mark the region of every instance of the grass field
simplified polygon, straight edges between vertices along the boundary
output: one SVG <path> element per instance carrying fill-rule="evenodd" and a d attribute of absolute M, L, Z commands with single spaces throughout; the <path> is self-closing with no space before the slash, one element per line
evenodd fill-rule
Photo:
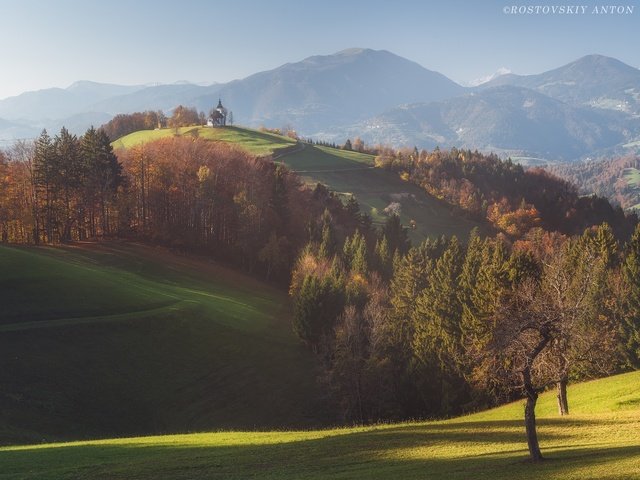
<path fill-rule="evenodd" d="M 476 223 L 455 214 L 445 205 L 427 194 L 418 187 L 400 179 L 397 174 L 373 167 L 374 156 L 319 146 L 307 146 L 304 150 L 284 157 L 281 160 L 310 184 L 323 183 L 331 189 L 345 196 L 355 195 L 363 211 L 371 215 L 375 223 L 383 223 L 386 218 L 385 210 L 391 203 L 398 203 L 400 207 L 400 216 L 404 225 L 408 225 L 411 220 L 415 220 L 416 228 L 410 232 L 413 242 L 418 243 L 426 237 L 434 237 L 454 234 L 464 239 Z"/>
<path fill-rule="evenodd" d="M 538 409 L 540 441 L 546 460 L 540 464 L 528 463 L 522 421 L 523 403 L 519 402 L 489 411 L 446 421 L 311 431 L 227 432 L 116 439 L 99 441 L 0 448 L 0 478 L 5 479 L 308 479 L 478 479 L 505 480 L 522 479 L 595 480 L 640 479 L 640 371 L 569 387 L 572 414 L 564 418 L 556 417 L 553 391 L 541 396 Z"/>
<path fill-rule="evenodd" d="M 627 182 L 629 186 L 636 187 L 640 187 L 640 170 L 633 168 L 625 168 L 622 173 L 624 178 Z"/>
<path fill-rule="evenodd" d="M 132 133 L 112 142 L 114 149 L 127 148 L 155 140 L 177 136 L 191 136 L 213 141 L 221 141 L 236 144 L 256 155 L 269 155 L 276 149 L 288 147 L 296 143 L 292 139 L 282 136 L 256 130 L 231 126 L 221 128 L 191 127 L 169 128 L 154 130 L 145 130 Z"/>
<path fill-rule="evenodd" d="M 316 404 L 315 361 L 292 334 L 286 293 L 239 273 L 207 261 L 173 255 L 162 249 L 116 243 L 59 248 L 38 247 L 25 248 L 0 247 L 0 444 L 124 435 L 194 431 L 206 429 L 318 425 L 323 413 Z"/>

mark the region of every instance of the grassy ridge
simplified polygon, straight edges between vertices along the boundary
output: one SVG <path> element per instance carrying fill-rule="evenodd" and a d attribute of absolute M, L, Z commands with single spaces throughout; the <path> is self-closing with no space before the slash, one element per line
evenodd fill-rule
<path fill-rule="evenodd" d="M 274 149 L 287 147 L 296 144 L 294 140 L 286 137 L 256 130 L 231 126 L 220 128 L 195 127 L 168 128 L 155 130 L 145 130 L 132 133 L 112 142 L 114 149 L 125 148 L 131 148 L 137 145 L 164 138 L 170 138 L 176 136 L 186 136 L 197 137 L 212 141 L 221 141 L 236 144 L 256 155 L 270 155 Z"/>
<path fill-rule="evenodd" d="M 314 358 L 299 345 L 291 330 L 286 293 L 219 265 L 172 255 L 162 250 L 132 245 L 111 244 L 99 247 L 53 248 L 0 248 L 0 366 L 0 444 L 103 436 L 188 431 L 217 428 L 242 428 L 317 425 L 323 414 L 315 406 Z"/>
<path fill-rule="evenodd" d="M 0 448 L 1 478 L 148 479 L 164 478 L 179 479 L 233 479 L 252 478 L 275 479 L 389 479 L 554 479 L 637 479 L 640 471 L 640 372 L 635 372 L 570 387 L 569 394 L 573 413 L 564 419 L 555 416 L 553 391 L 541 396 L 539 407 L 539 434 L 546 461 L 539 465 L 531 465 L 526 461 L 521 402 L 478 414 L 446 421 L 331 430 L 276 432 L 231 432 L 134 438 L 7 448 Z"/>
<path fill-rule="evenodd" d="M 387 217 L 383 210 L 393 203 L 399 203 L 401 220 L 407 226 L 411 220 L 415 221 L 416 228 L 410 232 L 413 241 L 419 242 L 426 237 L 435 237 L 443 235 L 455 235 L 465 238 L 476 223 L 455 214 L 446 206 L 427 194 L 418 187 L 400 179 L 397 174 L 373 167 L 374 156 L 319 146 L 307 146 L 304 150 L 284 157 L 282 161 L 293 170 L 297 172 L 310 184 L 321 183 L 326 184 L 330 189 L 346 196 L 355 195 L 363 211 L 371 215 L 375 223 L 383 223 Z"/>

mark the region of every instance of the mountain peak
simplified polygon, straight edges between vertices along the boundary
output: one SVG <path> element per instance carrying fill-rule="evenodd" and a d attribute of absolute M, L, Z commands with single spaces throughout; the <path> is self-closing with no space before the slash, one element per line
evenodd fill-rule
<path fill-rule="evenodd" d="M 335 55 L 347 56 L 351 56 L 358 55 L 365 53 L 374 52 L 374 50 L 365 48 L 354 47 L 352 48 L 345 49 L 335 53 Z"/>

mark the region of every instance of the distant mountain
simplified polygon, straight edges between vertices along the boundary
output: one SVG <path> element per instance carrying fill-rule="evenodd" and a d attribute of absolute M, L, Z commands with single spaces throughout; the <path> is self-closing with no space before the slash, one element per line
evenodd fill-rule
<path fill-rule="evenodd" d="M 640 71 L 615 59 L 598 55 L 589 55 L 559 68 L 539 74 L 523 76 L 499 71 L 500 75 L 471 88 L 462 87 L 445 76 L 384 50 L 350 49 L 330 55 L 315 56 L 224 84 L 198 85 L 182 81 L 170 85 L 126 86 L 80 81 L 65 89 L 55 88 L 26 93 L 0 101 L 0 117 L 6 120 L 0 126 L 0 140 L 35 135 L 44 128 L 54 131 L 66 124 L 74 133 L 80 133 L 91 125 L 98 126 L 117 114 L 148 110 L 161 110 L 168 113 L 180 104 L 208 112 L 220 99 L 233 113 L 235 122 L 243 125 L 277 127 L 290 125 L 302 135 L 340 142 L 359 136 L 370 142 L 389 143 L 396 146 L 415 145 L 421 147 L 460 146 L 522 157 L 536 157 L 545 160 L 571 160 L 610 153 L 625 154 L 640 150 Z"/>
<path fill-rule="evenodd" d="M 399 145 L 416 145 L 429 148 L 454 146 L 495 152 L 515 156 L 533 156 L 547 159 L 562 160 L 575 159 L 587 154 L 612 147 L 628 140 L 628 129 L 632 127 L 638 130 L 639 123 L 637 119 L 631 124 L 627 123 L 627 119 L 619 114 L 572 106 L 541 94 L 533 90 L 505 85 L 483 90 L 440 102 L 408 105 L 395 108 L 351 128 L 352 133 L 363 132 L 364 139 L 371 143 L 389 143 Z"/>
<path fill-rule="evenodd" d="M 29 92 L 2 100 L 0 100 L 0 117 L 16 120 L 23 120 L 35 122 L 41 122 L 48 119 L 60 119 L 93 110 L 92 105 L 101 100 L 118 95 L 129 93 L 142 89 L 142 86 L 123 86 L 84 81 L 79 81 L 65 89 L 53 88 Z"/>
<path fill-rule="evenodd" d="M 518 86 L 528 88 L 575 106 L 583 106 L 620 111 L 631 114 L 640 114 L 640 70 L 630 66 L 616 59 L 600 55 L 589 55 L 556 69 L 540 74 L 523 76 L 512 74 L 502 75 L 478 87 L 482 89 L 503 85 Z"/>
<path fill-rule="evenodd" d="M 8 146 L 16 139 L 32 138 L 38 132 L 37 128 L 19 123 L 0 118 L 0 148 Z"/>
<path fill-rule="evenodd" d="M 300 131 L 310 134 L 320 133 L 328 128 L 352 123 L 402 103 L 436 101 L 462 94 L 465 89 L 442 74 L 427 69 L 413 62 L 383 50 L 349 49 L 331 55 L 310 57 L 300 62 L 292 63 L 227 84 L 211 94 L 200 97 L 196 102 L 196 106 L 201 109 L 210 108 L 220 97 L 233 110 L 236 121 L 253 126 L 262 124 L 278 126 L 288 123 Z"/>
<path fill-rule="evenodd" d="M 132 113 L 137 111 L 154 110 L 160 110 L 168 112 L 181 104 L 185 106 L 195 106 L 198 98 L 208 94 L 212 95 L 220 89 L 220 85 L 214 85 L 207 87 L 182 82 L 177 84 L 152 86 L 139 89 L 132 92 L 106 98 L 91 105 L 92 111 L 102 111 L 114 115 L 121 113 Z M 203 105 L 200 109 L 207 112 L 215 105 Z"/>

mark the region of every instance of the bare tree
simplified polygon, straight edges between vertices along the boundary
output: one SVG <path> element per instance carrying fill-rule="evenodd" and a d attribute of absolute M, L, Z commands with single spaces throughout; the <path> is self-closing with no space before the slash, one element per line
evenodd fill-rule
<path fill-rule="evenodd" d="M 493 327 L 474 372 L 475 376 L 512 391 L 521 391 L 526 400 L 524 419 L 529 453 L 533 462 L 542 460 L 536 427 L 535 409 L 539 393 L 550 384 L 557 383 L 560 392 L 559 399 L 565 412 L 569 410 L 566 400 L 566 385 L 572 362 L 582 359 L 598 334 L 591 329 L 585 329 L 585 325 L 591 324 L 596 309 L 594 286 L 604 268 L 603 263 L 587 250 L 578 258 L 572 256 L 570 246 L 566 245 L 544 264 L 540 279 L 524 279 L 503 302 L 492 317 Z"/>

